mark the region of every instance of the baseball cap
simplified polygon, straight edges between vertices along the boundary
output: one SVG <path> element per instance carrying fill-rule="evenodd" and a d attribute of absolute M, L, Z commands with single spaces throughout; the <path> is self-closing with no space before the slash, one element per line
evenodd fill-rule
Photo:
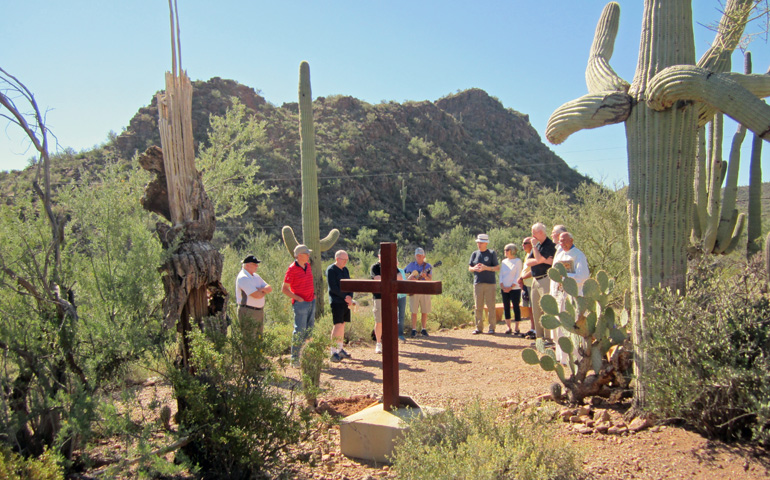
<path fill-rule="evenodd" d="M 476 241 L 478 243 L 489 243 L 489 236 L 486 234 L 478 234 Z"/>
<path fill-rule="evenodd" d="M 300 254 L 310 254 L 313 252 L 307 246 L 303 244 L 298 244 L 294 249 L 294 255 L 295 257 L 299 255 Z"/>
<path fill-rule="evenodd" d="M 252 255 L 248 255 L 243 259 L 242 264 L 253 263 L 257 264 L 261 263 L 260 260 L 258 260 L 256 256 Z"/>
<path fill-rule="evenodd" d="M 419 246 L 415 251 L 415 255 L 425 255 L 425 252 L 423 248 L 419 248 Z"/>

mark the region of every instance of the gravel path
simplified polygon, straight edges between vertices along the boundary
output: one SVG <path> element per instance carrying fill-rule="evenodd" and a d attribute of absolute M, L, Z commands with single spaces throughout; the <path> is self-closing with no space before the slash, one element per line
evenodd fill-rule
<path fill-rule="evenodd" d="M 400 393 L 410 397 L 422 406 L 449 407 L 458 406 L 475 397 L 509 403 L 530 399 L 549 391 L 549 387 L 556 379 L 554 374 L 523 363 L 520 354 L 532 341 L 498 333 L 494 335 L 470 335 L 471 328 L 433 332 L 427 337 L 409 338 L 406 343 L 399 342 Z M 770 458 L 767 451 L 709 441 L 694 433 L 679 428 L 669 427 L 624 435 L 578 434 L 564 422 L 559 435 L 563 441 L 572 443 L 585 451 L 584 466 L 591 479 L 713 479 L 754 480 L 770 478 Z M 321 381 L 328 389 L 323 398 L 362 396 L 380 397 L 382 393 L 381 355 L 375 354 L 372 342 L 345 347 L 354 358 L 332 365 L 323 372 Z M 298 467 L 297 477 L 362 479 L 395 476 L 388 467 L 343 457 L 339 453 L 337 428 L 324 433 L 324 441 L 314 440 L 303 447 L 315 453 L 320 463 L 313 469 Z M 297 369 L 289 368 L 285 373 L 290 378 L 297 378 Z"/>

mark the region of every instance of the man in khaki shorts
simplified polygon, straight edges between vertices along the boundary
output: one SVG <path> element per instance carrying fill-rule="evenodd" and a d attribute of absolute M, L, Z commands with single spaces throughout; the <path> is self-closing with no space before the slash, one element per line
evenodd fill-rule
<path fill-rule="evenodd" d="M 422 328 L 420 332 L 422 336 L 428 336 L 427 327 L 427 317 L 431 310 L 431 300 L 430 295 L 424 294 L 414 294 L 409 297 L 412 325 L 411 337 L 415 337 L 417 333 L 416 326 L 418 309 L 421 313 L 421 324 Z M 423 248 L 417 248 L 415 251 L 415 261 L 411 262 L 404 270 L 409 280 L 424 281 L 432 281 L 432 265 L 425 261 L 425 252 Z"/>

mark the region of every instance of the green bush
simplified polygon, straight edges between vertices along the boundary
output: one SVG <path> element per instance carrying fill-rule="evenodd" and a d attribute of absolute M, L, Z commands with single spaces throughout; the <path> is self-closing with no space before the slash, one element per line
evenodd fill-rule
<path fill-rule="evenodd" d="M 649 336 L 646 340 L 648 354 L 647 407 L 659 417 L 682 420 L 704 434 L 725 439 L 750 439 L 770 446 L 770 320 L 770 302 L 763 290 L 767 280 L 762 272 L 761 263 L 755 262 L 745 267 L 723 259 L 719 262 L 710 256 L 689 270 L 687 296 L 682 297 L 667 291 L 656 291 L 650 298 L 652 314 L 647 317 Z"/>
<path fill-rule="evenodd" d="M 473 322 L 473 315 L 462 302 L 454 298 L 444 295 L 434 296 L 431 300 L 431 311 L 428 315 L 429 322 L 436 322 L 440 328 L 452 328 Z"/>
<path fill-rule="evenodd" d="M 273 385 L 274 376 L 268 358 L 244 359 L 243 355 L 257 355 L 271 349 L 266 347 L 243 348 L 233 336 L 210 339 L 194 331 L 191 340 L 191 351 L 195 376 L 183 370 L 170 368 L 172 385 L 180 407 L 177 417 L 180 436 L 188 436 L 191 441 L 182 451 L 192 464 L 198 467 L 205 478 L 251 479 L 277 463 L 279 452 L 286 446 L 299 440 L 302 425 L 293 411 L 292 401 L 283 397 Z M 255 375 L 242 366 L 256 362 L 260 367 Z"/>
<path fill-rule="evenodd" d="M 321 372 L 327 363 L 326 360 L 329 355 L 329 347 L 331 346 L 330 329 L 328 326 L 331 322 L 331 315 L 329 314 L 323 317 L 324 322 L 315 325 L 309 340 L 302 349 L 300 359 L 300 365 L 302 381 L 302 392 L 309 407 L 315 407 L 317 397 L 322 391 L 320 380 Z"/>
<path fill-rule="evenodd" d="M 34 458 L 26 459 L 11 450 L 8 446 L 0 445 L 0 478 L 7 480 L 60 480 L 65 478 L 63 470 L 58 464 L 56 457 L 48 450 L 38 458 Z"/>
<path fill-rule="evenodd" d="M 477 401 L 468 406 L 466 410 L 456 412 L 451 410 L 421 418 L 413 422 L 405 436 L 397 442 L 394 454 L 394 467 L 400 478 L 412 480 L 469 479 L 565 480 L 582 478 L 581 460 L 577 452 L 557 441 L 553 435 L 553 428 L 544 417 L 525 414 L 504 414 L 499 406 L 485 405 Z"/>

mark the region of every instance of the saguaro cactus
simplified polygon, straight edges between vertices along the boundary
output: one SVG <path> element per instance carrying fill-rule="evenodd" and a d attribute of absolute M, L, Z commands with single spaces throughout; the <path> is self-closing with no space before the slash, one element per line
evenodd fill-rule
<path fill-rule="evenodd" d="M 302 207 L 302 219 L 303 243 L 312 250 L 311 259 L 311 267 L 313 272 L 315 289 L 317 298 L 323 298 L 323 284 L 322 269 L 320 253 L 330 249 L 336 243 L 340 233 L 338 229 L 332 229 L 324 239 L 320 239 L 317 174 L 311 87 L 309 64 L 304 60 L 300 63 L 299 76 L 299 103 L 301 159 Z M 298 242 L 291 226 L 283 226 L 282 235 L 286 247 L 291 255 Z M 323 313 L 324 301 L 316 301 L 316 317 L 320 317 Z"/>
<path fill-rule="evenodd" d="M 740 149 L 746 134 L 746 128 L 740 124 L 733 138 L 728 162 L 722 161 L 721 148 L 723 133 L 723 115 L 718 112 L 710 123 L 710 133 L 707 148 L 705 138 L 705 127 L 699 128 L 694 190 L 695 198 L 695 211 L 692 238 L 696 250 L 702 253 L 725 254 L 730 253 L 737 245 L 744 226 L 746 215 L 738 212 L 736 206 L 738 173 L 740 162 Z M 727 177 L 724 190 L 721 186 Z"/>
<path fill-rule="evenodd" d="M 565 310 L 560 311 L 556 299 L 550 295 L 544 295 L 540 301 L 545 313 L 541 320 L 544 328 L 551 329 L 563 327 L 569 334 L 559 338 L 558 343 L 561 349 L 569 358 L 567 369 L 559 362 L 553 350 L 545 349 L 542 338 L 537 340 L 535 349 L 528 348 L 522 351 L 522 359 L 528 364 L 540 366 L 543 370 L 555 372 L 567 391 L 569 400 L 574 403 L 582 403 L 586 396 L 609 397 L 615 395 L 622 396 L 630 381 L 629 371 L 631 366 L 630 352 L 622 346 L 627 338 L 625 331 L 629 318 L 627 310 L 623 308 L 618 315 L 608 303 L 614 284 L 605 271 L 600 271 L 594 279 L 587 279 L 583 286 L 583 295 L 578 295 L 578 286 L 574 279 L 567 276 L 565 266 L 558 264 L 547 272 L 551 280 L 560 284 L 566 293 Z"/>
<path fill-rule="evenodd" d="M 693 217 L 693 187 L 698 125 L 707 123 L 718 109 L 766 140 L 770 140 L 770 108 L 759 97 L 770 95 L 770 79 L 763 75 L 749 75 L 723 72 L 742 34 L 753 4 L 752 0 L 729 0 L 712 46 L 696 65 L 691 0 L 645 0 L 642 35 L 636 73 L 631 85 L 621 79 L 610 66 L 621 7 L 615 2 L 607 4 L 597 26 L 586 73 L 589 94 L 558 107 L 549 120 L 545 137 L 553 143 L 559 144 L 575 131 L 623 122 L 626 127 L 629 174 L 628 204 L 631 259 L 633 340 L 636 350 L 634 357 L 635 367 L 640 377 L 644 372 L 646 353 L 644 349 L 646 292 L 650 287 L 661 286 L 684 292 L 687 264 L 687 252 Z M 636 381 L 635 407 L 643 409 L 645 400 L 644 381 Z"/>
<path fill-rule="evenodd" d="M 759 253 L 760 249 L 761 235 L 761 222 L 762 210 L 761 206 L 762 186 L 762 171 L 761 167 L 762 139 L 756 135 L 753 135 L 751 157 L 750 161 L 748 219 L 747 233 L 748 237 L 746 252 L 747 258 L 751 258 L 754 254 Z M 751 73 L 752 68 L 751 63 L 751 52 L 746 52 L 746 73 Z M 770 74 L 770 69 L 764 74 L 766 75 Z"/>

